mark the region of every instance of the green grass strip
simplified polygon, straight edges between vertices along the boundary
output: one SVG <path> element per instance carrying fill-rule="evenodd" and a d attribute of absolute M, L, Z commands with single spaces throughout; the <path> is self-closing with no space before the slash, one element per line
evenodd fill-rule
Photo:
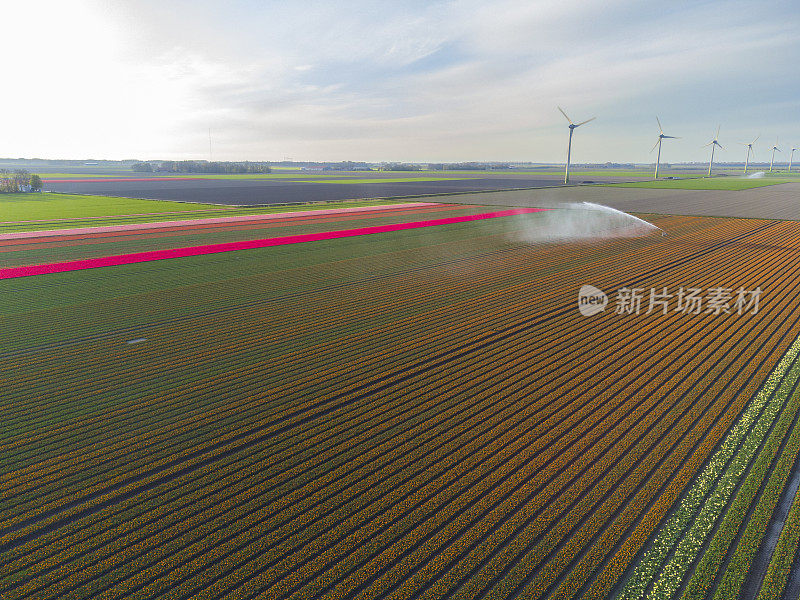
<path fill-rule="evenodd" d="M 334 172 L 320 173 L 311 173 L 299 171 L 288 173 L 255 173 L 233 174 L 197 173 L 144 172 L 127 172 L 117 170 L 107 173 L 59 173 L 55 172 L 39 173 L 46 185 L 47 180 L 62 179 L 143 179 L 164 178 L 173 179 L 177 178 L 192 179 L 228 179 L 232 180 L 241 179 L 291 179 L 329 177 L 335 176 Z"/>
<path fill-rule="evenodd" d="M 46 193 L 28 193 L 0 194 L 0 221 L 38 220 L 81 217 L 106 216 L 123 214 L 186 211 L 211 208 L 215 205 L 185 203 L 166 201 L 137 199 L 89 195 Z"/>
<path fill-rule="evenodd" d="M 608 187 L 623 187 L 691 190 L 713 190 L 736 191 L 744 190 L 792 182 L 798 179 L 780 178 L 756 178 L 752 179 L 744 178 L 703 178 L 668 180 L 659 180 L 613 184 L 607 184 Z"/>
<path fill-rule="evenodd" d="M 294 172 L 269 173 L 218 174 L 212 173 L 170 173 L 166 172 L 144 173 L 131 172 L 127 173 L 116 171 L 108 174 L 42 173 L 40 175 L 47 185 L 48 180 L 116 179 L 203 179 L 230 180 L 267 180 L 280 179 L 303 180 L 325 180 L 332 179 L 337 182 L 342 179 L 347 180 L 371 182 L 376 181 L 385 181 L 379 177 L 372 179 L 366 177 L 364 172 L 331 171 L 325 172 L 308 172 L 299 170 Z M 415 181 L 424 180 L 473 178 L 474 175 L 485 175 L 487 171 L 452 171 L 440 172 L 422 171 L 420 172 L 406 172 L 401 175 L 393 175 L 393 172 L 386 172 L 387 181 Z"/>
<path fill-rule="evenodd" d="M 651 546 L 643 555 L 630 578 L 617 596 L 618 600 L 637 600 L 643 598 L 652 581 L 654 583 L 647 598 L 669 598 L 675 593 L 689 568 L 698 554 L 746 468 L 784 403 L 792 382 L 800 376 L 800 367 L 794 363 L 800 351 L 799 337 L 777 365 L 737 423 L 726 436 L 719 450 L 714 454 L 676 510 L 658 532 Z M 674 550 L 674 554 L 663 568 L 664 558 Z"/>
<path fill-rule="evenodd" d="M 401 204 L 416 200 L 379 200 L 339 201 L 304 203 L 297 203 L 289 205 L 238 207 L 228 207 L 164 201 L 170 206 L 162 206 L 163 212 L 157 210 L 142 214 L 134 214 L 138 206 L 139 200 L 123 198 L 113 198 L 114 201 L 126 201 L 121 204 L 115 204 L 117 213 L 110 212 L 102 218 L 94 217 L 90 214 L 80 214 L 76 216 L 66 217 L 70 220 L 58 220 L 50 215 L 46 220 L 29 223 L 20 222 L 0 224 L 0 233 L 62 229 L 133 223 L 153 223 L 163 221 L 183 220 L 208 217 L 269 214 L 289 212 L 361 207 L 370 206 Z M 94 196 L 90 197 L 101 200 L 105 197 Z M 4 199 L 0 195 L 0 204 Z"/>
<path fill-rule="evenodd" d="M 570 173 L 570 178 L 593 177 L 615 177 L 638 178 L 648 178 L 652 179 L 654 173 L 652 168 L 634 170 L 628 169 L 612 169 L 586 170 L 576 169 L 572 165 Z M 662 176 L 700 176 L 703 174 L 696 170 L 677 170 L 661 171 Z M 559 168 L 541 169 L 528 172 L 534 174 L 561 175 L 565 174 L 563 166 Z"/>
<path fill-rule="evenodd" d="M 786 520 L 763 581 L 757 600 L 780 600 L 786 586 L 800 539 L 800 493 L 796 496 Z"/>

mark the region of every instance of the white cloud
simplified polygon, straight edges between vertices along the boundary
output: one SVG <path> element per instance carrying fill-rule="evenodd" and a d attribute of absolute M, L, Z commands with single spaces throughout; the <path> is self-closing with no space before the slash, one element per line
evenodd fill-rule
<path fill-rule="evenodd" d="M 109 5 L 95 0 L 68 3 L 39 0 L 11 7 L 14 22 L 38 19 L 35 34 L 14 28 L 0 43 L 6 55 L 28 54 L 7 69 L 19 86 L 0 100 L 3 115 L 15 115 L 0 141 L 0 156 L 205 157 L 208 127 L 213 127 L 217 158 L 277 159 L 285 155 L 310 159 L 470 160 L 475 159 L 560 160 L 565 126 L 554 105 L 563 104 L 575 118 L 600 117 L 578 137 L 576 160 L 646 160 L 656 111 L 675 129 L 690 132 L 683 146 L 675 143 L 674 152 L 689 160 L 703 157 L 693 132 L 722 120 L 729 134 L 796 124 L 797 83 L 787 75 L 798 59 L 797 10 L 787 3 L 779 18 L 763 11 L 750 15 L 737 3 L 679 3 L 664 9 L 661 4 L 620 0 L 609 2 L 504 0 L 489 4 L 472 0 L 408 4 L 377 1 L 288 3 L 155 2 L 151 0 L 130 0 Z"/>

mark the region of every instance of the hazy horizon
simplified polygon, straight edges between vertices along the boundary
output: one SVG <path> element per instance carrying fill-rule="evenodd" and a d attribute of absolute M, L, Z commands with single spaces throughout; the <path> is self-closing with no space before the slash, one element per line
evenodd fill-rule
<path fill-rule="evenodd" d="M 394 164 L 424 165 L 433 164 L 459 164 L 472 163 L 490 165 L 494 164 L 527 165 L 534 167 L 564 167 L 566 162 L 502 161 L 497 160 L 448 162 L 415 160 L 405 161 L 358 161 L 334 158 L 329 160 L 291 161 L 276 160 L 272 161 L 251 160 L 247 159 L 229 161 L 220 159 L 219 162 L 247 162 L 277 164 L 285 163 L 304 164 L 335 164 L 345 162 L 364 163 L 369 165 Z M 114 163 L 133 163 L 142 160 L 137 158 L 113 159 L 98 157 L 75 157 L 63 158 L 29 157 L 8 158 L 0 157 L 0 165 L 12 165 L 38 161 L 43 162 L 79 162 L 84 164 L 74 166 L 91 166 L 89 162 Z M 571 168 L 593 167 L 604 166 L 613 169 L 618 164 L 620 169 L 632 166 L 636 168 L 653 168 L 656 162 L 624 162 L 608 161 L 603 163 L 595 162 L 571 162 Z M 662 162 L 660 168 L 667 169 L 674 167 L 691 167 L 704 168 L 708 165 L 707 161 L 684 161 Z M 734 168 L 741 167 L 745 161 L 718 161 L 715 156 L 714 169 L 727 167 Z M 765 160 L 750 160 L 749 164 L 751 168 L 770 164 L 769 158 Z M 788 156 L 779 161 L 777 154 L 774 163 L 775 167 L 781 166 L 785 167 L 788 163 Z M 156 158 L 143 161 L 154 163 L 172 160 L 184 160 L 182 159 L 160 159 Z M 185 159 L 203 161 L 208 159 Z M 794 161 L 795 167 L 799 161 Z M 793 173 L 797 170 L 793 167 Z"/>

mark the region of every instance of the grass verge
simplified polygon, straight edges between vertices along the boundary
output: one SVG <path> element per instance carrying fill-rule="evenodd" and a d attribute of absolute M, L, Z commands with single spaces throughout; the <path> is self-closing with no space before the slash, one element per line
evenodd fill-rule
<path fill-rule="evenodd" d="M 742 178 L 706 178 L 646 181 L 615 184 L 607 184 L 612 187 L 625 187 L 667 189 L 700 190 L 712 190 L 737 191 L 792 182 L 798 180 L 787 178 L 756 178 L 752 179 Z"/>
<path fill-rule="evenodd" d="M 175 202 L 89 195 L 65 194 L 44 192 L 42 193 L 0 194 L 0 222 L 89 217 L 119 215 L 128 215 L 136 213 L 154 213 L 194 211 L 200 209 L 212 209 L 214 205 L 183 203 Z"/>

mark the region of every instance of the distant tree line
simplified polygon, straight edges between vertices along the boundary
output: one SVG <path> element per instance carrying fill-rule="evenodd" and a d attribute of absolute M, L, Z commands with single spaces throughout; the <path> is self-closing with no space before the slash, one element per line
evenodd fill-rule
<path fill-rule="evenodd" d="M 267 163 L 259 162 L 225 162 L 191 161 L 134 162 L 132 166 L 134 172 L 201 173 L 236 174 L 270 173 L 271 169 Z"/>
<path fill-rule="evenodd" d="M 330 170 L 349 171 L 370 171 L 372 170 L 367 163 L 363 162 L 345 161 L 341 161 L 337 163 L 328 163 L 323 166 L 323 170 L 330 171 Z"/>
<path fill-rule="evenodd" d="M 431 163 L 427 166 L 429 170 L 506 170 L 511 168 L 510 164 L 506 163 L 490 163 L 468 162 L 463 162 L 461 163 L 449 163 L 445 164 L 441 163 Z"/>
<path fill-rule="evenodd" d="M 19 169 L 12 171 L 5 169 L 0 169 L 0 193 L 14 193 L 30 191 L 40 191 L 42 187 L 42 181 L 39 175 L 35 174 L 30 174 L 27 170 Z"/>
<path fill-rule="evenodd" d="M 620 168 L 629 169 L 635 169 L 636 165 L 633 163 L 621 163 L 605 162 L 607 163 L 593 164 L 589 163 L 584 166 L 590 168 L 607 168 L 616 169 Z"/>
<path fill-rule="evenodd" d="M 384 166 L 383 169 L 387 171 L 420 171 L 422 167 L 415 165 L 403 163 L 392 163 Z"/>

